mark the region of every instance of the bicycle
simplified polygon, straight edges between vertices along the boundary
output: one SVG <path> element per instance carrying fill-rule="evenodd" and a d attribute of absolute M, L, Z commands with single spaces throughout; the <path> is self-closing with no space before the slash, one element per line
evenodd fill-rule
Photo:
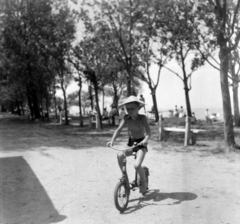
<path fill-rule="evenodd" d="M 126 167 L 126 163 L 127 161 L 125 156 L 123 163 L 123 174 L 124 174 L 122 178 L 120 178 L 114 190 L 114 202 L 116 207 L 120 212 L 124 212 L 127 208 L 129 200 L 130 192 L 131 190 L 134 191 L 141 185 L 138 184 L 139 176 L 136 170 L 135 173 L 135 178 L 130 184 L 128 177 Z M 149 170 L 146 166 L 142 166 L 142 167 L 144 170 L 146 182 L 146 190 L 148 190 L 149 180 Z M 135 145 L 133 146 L 125 149 L 123 150 L 116 148 L 110 145 L 108 146 L 112 148 L 113 149 L 119 151 L 124 151 L 130 149 L 134 149 L 141 146 Z M 136 159 L 136 154 L 135 152 L 131 155 Z"/>

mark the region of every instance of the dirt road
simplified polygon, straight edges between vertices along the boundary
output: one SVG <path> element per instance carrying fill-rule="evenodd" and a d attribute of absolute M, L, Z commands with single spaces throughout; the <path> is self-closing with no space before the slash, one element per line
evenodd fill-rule
<path fill-rule="evenodd" d="M 227 155 L 211 152 L 218 147 L 222 147 L 219 143 L 219 138 L 213 141 L 199 140 L 198 146 L 185 148 L 180 144 L 169 143 L 161 144 L 153 137 L 149 145 L 149 150 L 144 163 L 150 170 L 150 192 L 143 198 L 137 190 L 131 194 L 128 209 L 122 215 L 116 210 L 113 200 L 113 191 L 120 175 L 116 157 L 117 152 L 104 146 L 110 138 L 113 129 L 109 128 L 102 131 L 89 131 L 85 128 L 60 126 L 56 124 L 40 123 L 29 123 L 25 120 L 3 117 L 0 121 L 0 204 L 0 223 L 7 224 L 47 224 L 51 223 L 76 224 L 111 224 L 124 223 L 133 224 L 137 223 L 191 224 L 239 224 L 240 216 L 240 153 L 231 153 Z M 131 157 L 128 161 L 128 168 L 130 179 L 134 179 L 133 161 Z M 118 144 L 123 145 L 126 136 L 123 132 Z"/>

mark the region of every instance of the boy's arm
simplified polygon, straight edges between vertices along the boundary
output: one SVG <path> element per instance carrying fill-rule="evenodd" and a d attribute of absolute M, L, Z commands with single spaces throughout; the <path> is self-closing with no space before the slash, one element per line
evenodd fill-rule
<path fill-rule="evenodd" d="M 125 124 L 125 119 L 122 119 L 120 124 L 119 125 L 119 126 L 115 131 L 110 142 L 107 143 L 107 145 L 112 145 L 112 147 L 116 139 L 120 133 Z"/>
<path fill-rule="evenodd" d="M 146 135 L 143 141 L 142 140 L 142 145 L 146 146 L 148 143 L 149 138 L 150 140 L 151 134 L 151 130 L 149 124 L 147 120 L 147 117 L 145 116 L 143 116 L 143 123 L 146 131 Z"/>

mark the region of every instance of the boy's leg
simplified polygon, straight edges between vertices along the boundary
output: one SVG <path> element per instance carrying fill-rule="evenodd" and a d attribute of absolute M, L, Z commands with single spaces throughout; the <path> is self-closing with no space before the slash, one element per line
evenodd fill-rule
<path fill-rule="evenodd" d="M 118 153 L 117 157 L 118 159 L 118 163 L 121 171 L 123 174 L 123 166 L 125 157 L 132 155 L 133 152 L 132 149 L 128 149 L 130 150 L 126 150 Z"/>
<path fill-rule="evenodd" d="M 146 180 L 144 170 L 141 165 L 142 165 L 142 163 L 145 157 L 145 155 L 147 151 L 147 149 L 145 148 L 138 150 L 137 154 L 137 158 L 136 158 L 134 166 L 136 170 L 140 176 L 140 178 L 141 186 L 139 187 L 140 191 L 140 193 L 145 193 L 146 191 Z"/>

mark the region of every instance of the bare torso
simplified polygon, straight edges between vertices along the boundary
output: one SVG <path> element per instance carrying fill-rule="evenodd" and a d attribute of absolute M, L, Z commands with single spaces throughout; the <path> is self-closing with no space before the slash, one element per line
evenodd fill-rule
<path fill-rule="evenodd" d="M 130 134 L 132 138 L 137 139 L 144 138 L 146 133 L 145 127 L 144 124 L 144 119 L 146 119 L 147 118 L 143 115 L 139 115 L 135 118 L 134 119 L 131 117 L 127 115 L 126 114 L 125 118 L 124 118 L 129 130 Z"/>

